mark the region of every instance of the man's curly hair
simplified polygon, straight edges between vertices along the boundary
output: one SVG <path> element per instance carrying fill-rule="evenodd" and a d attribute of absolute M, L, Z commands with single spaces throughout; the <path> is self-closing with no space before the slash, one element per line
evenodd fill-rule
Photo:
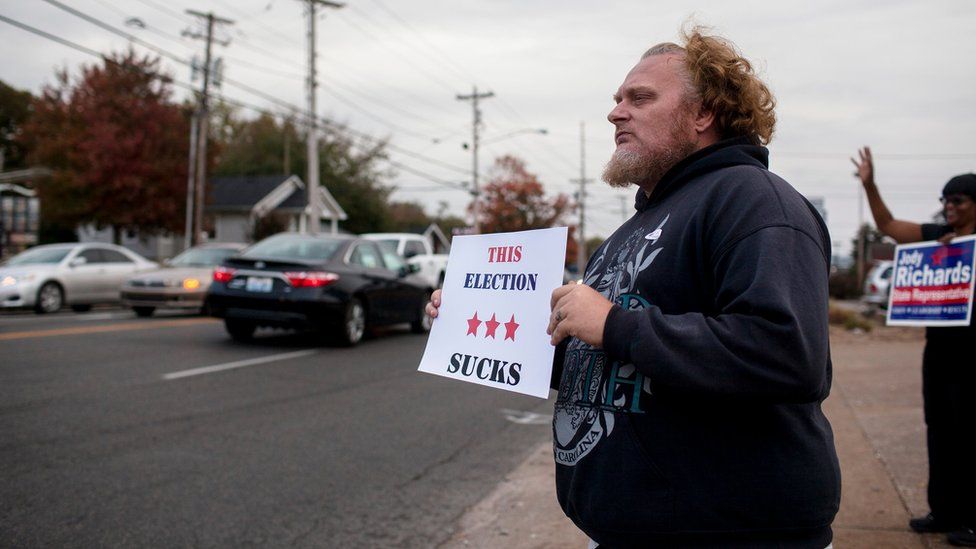
<path fill-rule="evenodd" d="M 750 62 L 744 58 L 732 43 L 720 37 L 705 34 L 702 27 L 697 26 L 682 32 L 683 46 L 672 43 L 664 43 L 653 46 L 641 58 L 672 53 L 683 54 L 687 71 L 686 82 L 689 99 L 698 100 L 715 115 L 715 123 L 721 137 L 726 138 L 746 136 L 763 145 L 770 143 L 776 122 L 775 109 L 776 102 L 772 93 L 756 74 Z"/>

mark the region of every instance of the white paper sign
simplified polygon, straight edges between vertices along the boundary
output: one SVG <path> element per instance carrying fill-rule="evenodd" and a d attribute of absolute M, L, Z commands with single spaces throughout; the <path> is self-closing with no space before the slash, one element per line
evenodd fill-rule
<path fill-rule="evenodd" d="M 567 227 L 518 232 L 454 237 L 447 267 L 438 317 L 434 320 L 419 371 L 542 398 L 548 398 L 554 349 L 546 332 L 550 314 L 551 291 L 562 285 L 567 241 Z"/>

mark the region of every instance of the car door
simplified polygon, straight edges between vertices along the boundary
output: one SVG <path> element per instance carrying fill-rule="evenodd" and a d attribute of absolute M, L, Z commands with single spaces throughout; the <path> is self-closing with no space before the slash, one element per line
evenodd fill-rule
<path fill-rule="evenodd" d="M 417 312 L 426 302 L 426 291 L 422 288 L 408 282 L 409 266 L 393 248 L 387 248 L 380 244 L 380 249 L 387 270 L 395 275 L 389 293 L 396 317 L 395 321 L 410 322 L 417 320 Z"/>
<path fill-rule="evenodd" d="M 118 250 L 103 248 L 101 251 L 103 257 L 104 271 L 103 277 L 100 281 L 100 300 L 107 301 L 119 301 L 121 288 L 122 285 L 126 279 L 137 271 L 138 265 L 134 260 Z"/>
<path fill-rule="evenodd" d="M 67 302 L 72 304 L 85 303 L 91 303 L 99 300 L 99 296 L 101 291 L 100 284 L 105 272 L 104 260 L 100 248 L 82 248 L 74 257 L 69 260 L 68 267 L 63 277 Z"/>
<path fill-rule="evenodd" d="M 369 314 L 372 321 L 389 322 L 394 319 L 393 309 L 394 305 L 391 301 L 391 289 L 396 277 L 395 273 L 386 269 L 379 251 L 375 244 L 371 242 L 364 241 L 354 244 L 349 256 L 349 265 L 359 271 L 367 283 L 362 289 L 369 303 Z"/>

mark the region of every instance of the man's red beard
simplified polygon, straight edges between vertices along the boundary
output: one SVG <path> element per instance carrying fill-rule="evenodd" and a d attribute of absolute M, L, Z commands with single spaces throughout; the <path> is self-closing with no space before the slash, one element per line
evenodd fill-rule
<path fill-rule="evenodd" d="M 671 168 L 696 150 L 696 144 L 678 127 L 682 120 L 676 119 L 669 128 L 669 138 L 668 143 L 652 151 L 643 151 L 617 150 L 605 166 L 602 176 L 603 180 L 612 187 L 623 188 L 635 183 L 646 190 L 651 190 Z"/>

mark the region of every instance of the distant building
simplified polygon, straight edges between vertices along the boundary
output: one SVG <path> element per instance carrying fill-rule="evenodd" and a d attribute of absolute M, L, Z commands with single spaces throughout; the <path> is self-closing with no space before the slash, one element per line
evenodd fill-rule
<path fill-rule="evenodd" d="M 50 171 L 44 168 L 27 169 L 0 173 L 0 259 L 14 255 L 39 242 L 39 232 L 40 203 L 33 186 L 35 180 L 50 175 Z"/>
<path fill-rule="evenodd" d="M 214 242 L 251 242 L 257 222 L 268 215 L 277 214 L 285 217 L 287 231 L 304 231 L 306 220 L 307 196 L 305 183 L 296 175 L 274 175 L 270 176 L 249 176 L 215 177 L 210 180 L 210 196 L 205 210 L 214 220 Z M 338 232 L 338 222 L 348 219 L 347 214 L 324 186 L 319 186 L 323 231 Z"/>

